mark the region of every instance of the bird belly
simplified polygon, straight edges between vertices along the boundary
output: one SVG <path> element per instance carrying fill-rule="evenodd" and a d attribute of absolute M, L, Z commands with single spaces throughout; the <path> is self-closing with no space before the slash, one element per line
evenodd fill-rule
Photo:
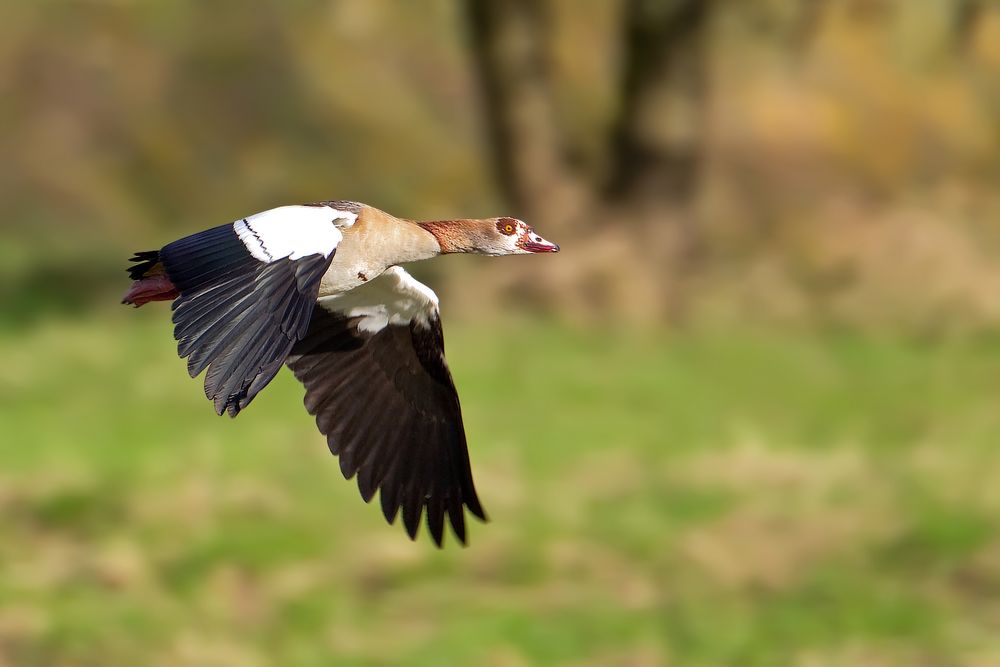
<path fill-rule="evenodd" d="M 322 278 L 319 293 L 320 297 L 346 292 L 378 276 L 387 268 L 388 264 L 368 260 L 341 258 L 339 252 Z"/>

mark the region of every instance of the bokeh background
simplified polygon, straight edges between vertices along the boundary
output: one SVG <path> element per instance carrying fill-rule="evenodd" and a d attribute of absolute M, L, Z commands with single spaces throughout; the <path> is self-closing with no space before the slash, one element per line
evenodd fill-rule
<path fill-rule="evenodd" d="M 157 0 L 9 1 L 0 12 L 0 666 L 487 665 L 992 666 L 1000 663 L 1000 9 L 991 0 L 324 0 L 258 3 Z M 564 248 L 560 255 L 499 259 L 448 257 L 414 270 L 442 295 L 449 358 L 463 399 L 475 475 L 491 523 L 472 527 L 469 548 L 414 542 L 359 500 L 301 407 L 302 390 L 286 372 L 237 420 L 218 419 L 178 359 L 163 304 L 132 311 L 119 306 L 128 254 L 281 203 L 354 198 L 413 219 L 509 214 L 526 219 Z"/>

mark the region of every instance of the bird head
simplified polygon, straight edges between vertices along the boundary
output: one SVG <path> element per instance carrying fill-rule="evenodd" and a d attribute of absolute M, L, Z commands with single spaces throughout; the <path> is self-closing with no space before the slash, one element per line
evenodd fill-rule
<path fill-rule="evenodd" d="M 488 244 L 493 251 L 486 254 L 504 255 L 560 252 L 559 245 L 546 240 L 536 233 L 534 229 L 521 220 L 509 217 L 499 217 L 491 219 L 493 229 Z"/>

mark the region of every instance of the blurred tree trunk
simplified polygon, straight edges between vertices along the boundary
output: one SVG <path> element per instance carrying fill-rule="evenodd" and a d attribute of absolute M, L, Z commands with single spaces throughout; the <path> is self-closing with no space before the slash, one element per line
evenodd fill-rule
<path fill-rule="evenodd" d="M 621 74 L 619 112 L 611 131 L 607 193 L 617 199 L 649 195 L 673 201 L 689 199 L 696 187 L 703 151 L 706 86 L 705 44 L 711 0 L 626 0 L 623 14 L 622 39 L 624 56 Z M 564 187 L 578 175 L 570 174 L 564 158 L 565 151 L 556 126 L 547 53 L 554 18 L 547 0 L 466 0 L 471 39 L 470 45 L 479 76 L 498 179 L 505 194 L 518 206 L 531 210 L 538 208 L 536 198 L 550 196 L 553 188 Z"/>
<path fill-rule="evenodd" d="M 532 0 L 468 0 L 466 4 L 470 29 L 471 45 L 485 106 L 484 110 L 494 159 L 496 176 L 505 197 L 519 210 L 532 217 L 549 217 L 551 207 L 548 202 L 569 187 L 561 141 L 556 128 L 550 86 L 550 68 L 546 50 L 550 37 L 552 19 L 548 2 Z"/>
<path fill-rule="evenodd" d="M 793 37 L 794 43 L 800 51 L 808 50 L 812 45 L 821 31 L 826 14 L 830 4 L 830 0 L 803 0 L 794 29 Z"/>
<path fill-rule="evenodd" d="M 978 23 L 983 17 L 986 8 L 983 0 L 957 0 L 953 26 L 954 41 L 959 51 L 966 51 L 972 42 Z"/>
<path fill-rule="evenodd" d="M 610 190 L 614 197 L 656 197 L 682 202 L 689 200 L 695 191 L 703 155 L 706 75 L 705 48 L 707 22 L 710 0 L 627 0 L 623 30 L 624 57 L 620 85 L 620 111 L 612 132 L 612 163 Z"/>
<path fill-rule="evenodd" d="M 587 234 L 579 236 L 580 250 L 591 258 L 578 264 L 576 282 L 585 282 L 594 307 L 615 309 L 622 300 L 618 283 L 634 290 L 640 281 L 649 292 L 642 306 L 650 314 L 680 314 L 682 301 L 676 287 L 689 267 L 698 243 L 692 208 L 705 151 L 705 118 L 707 110 L 706 44 L 712 0 L 625 0 L 620 27 L 623 60 L 618 85 L 618 110 L 604 143 L 608 146 L 599 181 L 594 182 L 567 162 L 565 141 L 558 130 L 547 51 L 551 44 L 554 15 L 549 0 L 465 0 L 472 54 L 479 79 L 497 179 L 505 197 L 541 228 L 558 232 L 570 224 L 591 226 Z"/>

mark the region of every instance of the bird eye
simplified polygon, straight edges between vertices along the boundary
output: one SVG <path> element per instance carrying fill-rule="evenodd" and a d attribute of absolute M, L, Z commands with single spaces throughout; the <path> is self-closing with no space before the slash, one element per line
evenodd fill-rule
<path fill-rule="evenodd" d="M 499 232 L 505 235 L 513 235 L 517 228 L 516 221 L 511 218 L 502 218 L 497 221 L 496 227 Z"/>

